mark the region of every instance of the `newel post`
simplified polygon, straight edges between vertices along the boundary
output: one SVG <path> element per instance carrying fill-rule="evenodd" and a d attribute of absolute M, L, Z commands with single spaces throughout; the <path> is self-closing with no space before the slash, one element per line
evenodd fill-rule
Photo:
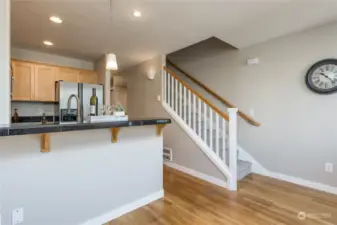
<path fill-rule="evenodd" d="M 231 176 L 230 180 L 229 178 L 228 181 L 228 189 L 233 191 L 237 190 L 237 141 L 237 115 L 238 109 L 236 108 L 230 108 L 228 109 L 229 119 L 229 169 Z"/>

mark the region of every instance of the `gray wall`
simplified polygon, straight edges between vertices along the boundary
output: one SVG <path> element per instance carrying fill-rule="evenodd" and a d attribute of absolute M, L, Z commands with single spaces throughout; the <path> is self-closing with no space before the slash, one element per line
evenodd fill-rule
<path fill-rule="evenodd" d="M 110 80 L 111 72 L 112 71 L 106 70 L 106 55 L 102 55 L 102 57 L 95 62 L 94 67 L 96 72 L 98 76 L 98 83 L 104 85 L 104 104 L 106 105 L 110 105 L 110 88 L 111 82 L 110 84 L 111 78 Z"/>
<path fill-rule="evenodd" d="M 11 211 L 20 207 L 24 207 L 24 225 L 70 225 L 81 224 L 86 221 L 100 216 L 122 206 L 133 202 L 163 189 L 162 172 L 162 137 L 155 136 L 155 126 L 122 128 L 119 135 L 119 143 L 111 144 L 111 134 L 110 129 L 61 133 L 51 134 L 51 153 L 40 153 L 40 142 L 39 135 L 29 135 L 0 138 L 0 211 L 2 218 L 2 225 L 11 225 Z"/>
<path fill-rule="evenodd" d="M 215 43 L 208 43 L 200 45 L 196 45 L 170 55 L 169 58 L 192 75 L 235 104 L 246 113 L 254 112 L 256 119 L 263 124 L 258 129 L 240 120 L 239 125 L 239 139 L 240 145 L 269 170 L 284 174 L 330 185 L 337 186 L 337 171 L 329 174 L 324 171 L 324 164 L 328 161 L 337 165 L 337 143 L 335 139 L 337 131 L 337 94 L 327 95 L 319 95 L 312 92 L 305 86 L 305 75 L 310 66 L 320 60 L 327 58 L 337 58 L 337 23 L 291 35 L 240 50 L 235 50 L 219 48 L 212 48 Z M 260 64 L 252 67 L 246 66 L 246 60 L 253 57 L 260 57 Z"/>
<path fill-rule="evenodd" d="M 148 117 L 170 117 L 163 108 L 160 101 L 159 103 L 156 96 L 161 95 L 161 79 L 162 57 L 158 56 L 141 64 L 118 73 L 119 76 L 126 76 L 128 88 L 127 97 L 128 113 L 131 118 Z M 171 125 L 166 126 L 164 130 L 164 145 L 173 149 L 173 163 L 174 163 L 223 180 L 225 179 L 219 171 L 197 146 L 180 127 L 174 120 Z M 147 77 L 147 72 L 151 70 L 156 70 L 156 75 L 154 80 L 149 80 Z"/>
<path fill-rule="evenodd" d="M 0 127 L 4 126 L 8 126 L 10 123 L 10 0 L 2 0 L 0 3 L 0 85 L 1 83 L 0 92 L 0 103 L 1 107 L 0 114 Z"/>

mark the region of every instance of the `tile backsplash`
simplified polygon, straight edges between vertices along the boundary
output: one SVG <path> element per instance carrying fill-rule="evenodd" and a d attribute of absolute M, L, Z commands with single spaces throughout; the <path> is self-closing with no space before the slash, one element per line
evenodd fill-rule
<path fill-rule="evenodd" d="M 11 111 L 12 111 L 11 115 L 15 114 L 14 113 L 14 109 L 18 109 L 18 112 L 19 116 L 42 116 L 43 112 L 44 113 L 48 116 L 54 116 L 58 115 L 58 109 L 57 111 L 58 106 L 57 104 L 51 103 L 28 102 L 12 102 L 11 104 L 12 108 Z"/>

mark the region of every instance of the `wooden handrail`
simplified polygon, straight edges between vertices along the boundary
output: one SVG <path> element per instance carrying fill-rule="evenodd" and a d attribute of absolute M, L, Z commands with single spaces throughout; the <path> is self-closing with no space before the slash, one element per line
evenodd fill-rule
<path fill-rule="evenodd" d="M 211 108 L 218 114 L 223 118 L 228 121 L 229 121 L 229 116 L 225 113 L 220 110 L 205 98 L 200 94 L 193 89 L 183 80 L 176 74 L 171 70 L 164 66 L 163 65 L 164 70 L 165 70 L 172 76 L 180 82 L 188 89 L 205 103 Z"/>
<path fill-rule="evenodd" d="M 167 58 L 167 62 L 172 65 L 175 69 L 182 73 L 195 83 L 201 87 L 210 94 L 227 106 L 227 107 L 232 108 L 236 108 L 234 104 L 233 104 L 216 93 L 208 87 L 198 80 L 191 76 L 186 72 L 180 68 L 178 66 L 168 59 Z M 238 110 L 238 115 L 252 125 L 259 127 L 261 124 L 248 115 L 244 113 L 240 110 Z"/>

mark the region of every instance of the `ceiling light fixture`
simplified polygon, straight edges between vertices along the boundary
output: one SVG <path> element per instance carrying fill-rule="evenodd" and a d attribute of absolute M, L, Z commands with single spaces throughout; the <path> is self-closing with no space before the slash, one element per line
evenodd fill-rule
<path fill-rule="evenodd" d="M 109 70 L 117 70 L 118 68 L 117 62 L 116 55 L 112 53 L 108 54 L 106 56 L 106 69 Z"/>
<path fill-rule="evenodd" d="M 54 44 L 51 42 L 46 40 L 42 42 L 44 43 L 43 44 L 48 46 L 52 46 Z"/>
<path fill-rule="evenodd" d="M 56 16 L 53 16 L 49 17 L 50 20 L 55 23 L 61 24 L 63 22 L 62 19 Z"/>
<path fill-rule="evenodd" d="M 142 13 L 141 15 L 141 12 L 136 10 L 136 11 L 133 12 L 133 15 L 136 17 L 141 17 Z"/>

